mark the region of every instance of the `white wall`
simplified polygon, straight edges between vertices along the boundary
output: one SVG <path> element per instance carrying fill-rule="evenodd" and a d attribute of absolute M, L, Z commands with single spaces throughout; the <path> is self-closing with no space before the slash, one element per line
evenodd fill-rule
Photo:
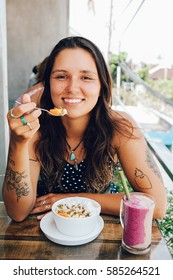
<path fill-rule="evenodd" d="M 9 90 L 9 98 L 14 99 L 26 90 L 31 72 L 34 65 L 42 61 L 46 57 L 57 42 L 63 37 L 68 36 L 69 7 L 69 0 L 28 0 L 6 0 L 7 6 L 7 31 L 8 53 L 8 68 Z"/>
<path fill-rule="evenodd" d="M 1 188 L 3 181 L 6 167 L 6 163 L 8 151 L 9 135 L 9 131 L 6 116 L 9 109 L 8 105 L 9 101 L 13 101 L 27 89 L 29 79 L 33 66 L 43 60 L 49 53 L 57 42 L 63 37 L 68 36 L 69 30 L 69 0 L 5 0 L 0 0 L 0 200 L 2 200 Z"/>
<path fill-rule="evenodd" d="M 0 201 L 1 199 L 1 188 L 3 181 L 6 167 L 6 163 L 8 150 L 8 144 L 9 140 L 8 133 L 8 127 L 6 119 L 6 115 L 8 111 L 8 102 L 7 81 L 7 48 L 6 27 L 6 5 L 5 0 L 1 0 L 0 3 Z"/>

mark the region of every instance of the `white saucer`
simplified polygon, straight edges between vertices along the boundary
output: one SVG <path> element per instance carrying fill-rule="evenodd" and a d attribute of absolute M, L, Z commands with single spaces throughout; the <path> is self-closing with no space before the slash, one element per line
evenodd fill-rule
<path fill-rule="evenodd" d="M 102 218 L 99 215 L 98 220 L 94 230 L 91 233 L 84 236 L 78 237 L 73 237 L 65 235 L 58 231 L 54 221 L 52 212 L 50 212 L 43 217 L 40 223 L 40 227 L 43 232 L 48 239 L 56 243 L 63 245 L 72 246 L 85 244 L 92 241 L 93 240 L 99 235 L 102 230 L 104 226 L 104 222 Z"/>

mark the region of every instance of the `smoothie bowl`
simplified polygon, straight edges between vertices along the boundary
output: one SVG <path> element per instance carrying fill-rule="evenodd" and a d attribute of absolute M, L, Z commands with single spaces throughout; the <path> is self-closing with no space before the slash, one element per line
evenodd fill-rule
<path fill-rule="evenodd" d="M 100 215 L 101 208 L 100 204 L 93 200 L 88 198 L 78 197 L 69 197 L 71 198 L 67 198 L 56 201 L 52 206 L 53 217 L 57 228 L 60 232 L 66 235 L 71 236 L 83 236 L 88 234 L 92 232 L 94 229 Z"/>

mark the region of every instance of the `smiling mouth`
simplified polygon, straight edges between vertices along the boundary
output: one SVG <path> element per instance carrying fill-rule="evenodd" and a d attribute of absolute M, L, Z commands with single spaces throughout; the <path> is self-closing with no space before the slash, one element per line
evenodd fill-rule
<path fill-rule="evenodd" d="M 63 101 L 66 103 L 71 104 L 75 104 L 80 103 L 85 99 L 83 99 L 79 98 L 81 99 L 77 98 L 75 98 L 71 99 L 73 98 L 67 99 L 68 98 L 63 98 Z"/>

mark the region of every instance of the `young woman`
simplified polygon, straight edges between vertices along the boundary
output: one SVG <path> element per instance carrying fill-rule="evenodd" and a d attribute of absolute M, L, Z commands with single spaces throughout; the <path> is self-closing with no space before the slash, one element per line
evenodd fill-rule
<path fill-rule="evenodd" d="M 98 48 L 90 40 L 80 37 L 69 37 L 60 41 L 54 48 L 48 58 L 43 79 L 44 88 L 38 97 L 37 104 L 33 102 L 28 94 L 24 94 L 22 98 L 22 104 L 12 109 L 7 115 L 11 133 L 8 161 L 5 180 L 3 186 L 3 196 L 7 211 L 10 217 L 17 221 L 22 221 L 30 214 L 37 214 L 37 218 L 41 219 L 46 212 L 50 210 L 53 203 L 62 198 L 72 196 L 80 196 L 92 198 L 101 204 L 102 213 L 118 215 L 122 193 L 111 194 L 106 191 L 110 186 L 116 164 L 120 162 L 123 169 L 134 191 L 147 193 L 152 195 L 156 202 L 154 217 L 159 218 L 164 217 L 166 206 L 166 192 L 158 168 L 148 148 L 142 133 L 132 118 L 125 113 L 116 112 L 111 109 L 111 79 L 104 59 Z M 66 109 L 68 114 L 61 117 L 54 117 L 36 108 L 36 106 L 49 110 L 55 107 L 61 107 Z"/>

